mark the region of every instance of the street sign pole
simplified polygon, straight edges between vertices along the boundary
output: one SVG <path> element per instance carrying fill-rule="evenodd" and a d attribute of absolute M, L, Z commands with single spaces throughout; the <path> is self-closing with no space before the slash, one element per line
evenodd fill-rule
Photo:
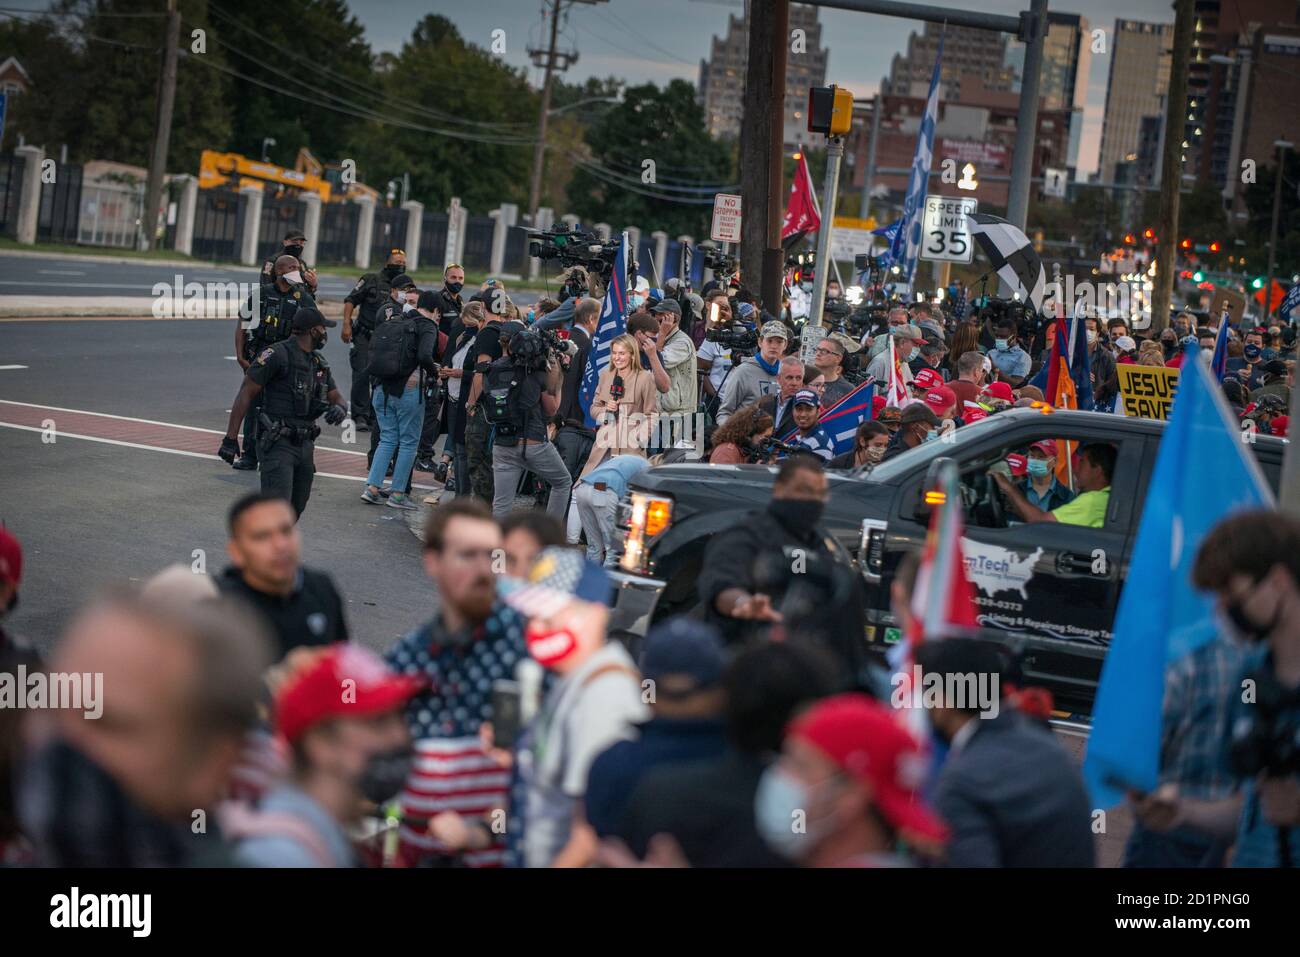
<path fill-rule="evenodd" d="M 844 141 L 842 136 L 829 136 L 827 144 L 827 168 L 821 219 L 821 225 L 818 238 L 812 300 L 809 306 L 809 325 L 821 327 L 828 274 L 831 232 L 833 228 L 840 168 L 844 152 Z"/>

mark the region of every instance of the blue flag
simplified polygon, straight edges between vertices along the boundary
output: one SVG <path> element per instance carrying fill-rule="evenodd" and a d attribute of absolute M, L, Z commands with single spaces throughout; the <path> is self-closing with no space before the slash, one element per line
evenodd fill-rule
<path fill-rule="evenodd" d="M 1298 306 L 1300 306 L 1300 283 L 1294 283 L 1290 288 L 1287 294 L 1279 305 L 1278 314 L 1281 319 L 1286 322 L 1291 322 L 1291 312 Z M 0 134 L 2 134 L 2 129 L 0 129 Z"/>
<path fill-rule="evenodd" d="M 591 415 L 590 408 L 595 396 L 600 374 L 608 364 L 613 340 L 624 333 L 626 328 L 627 289 L 626 290 L 628 239 L 625 231 L 611 273 L 611 278 L 604 298 L 601 314 L 593 339 L 579 393 L 579 399 L 588 428 L 595 428 L 598 424 Z"/>
<path fill-rule="evenodd" d="M 1093 410 L 1095 406 L 1091 381 L 1090 364 L 1084 319 L 1076 318 L 1055 320 L 1057 331 L 1052 351 L 1029 384 L 1039 388 L 1047 402 L 1056 405 L 1059 391 L 1052 379 L 1052 372 L 1057 366 L 1056 357 L 1065 354 L 1076 396 L 1076 409 L 1088 411 Z"/>
<path fill-rule="evenodd" d="M 901 267 L 900 283 L 910 290 L 922 240 L 922 225 L 924 201 L 927 193 L 937 115 L 944 37 L 940 37 L 926 107 L 921 121 L 902 214 L 902 227 L 895 236 L 891 248 L 891 261 Z"/>
<path fill-rule="evenodd" d="M 1216 342 L 1211 363 L 1211 370 L 1217 380 L 1221 382 L 1226 374 L 1227 347 L 1229 323 L 1228 313 L 1225 308 L 1221 319 L 1216 338 Z"/>
<path fill-rule="evenodd" d="M 1132 555 L 1096 697 L 1093 722 L 1083 769 L 1094 807 L 1107 809 L 1121 801 L 1126 787 L 1148 793 L 1158 786 L 1166 666 L 1217 637 L 1212 597 L 1195 589 L 1190 580 L 1197 549 L 1210 530 L 1227 516 L 1244 509 L 1274 507 L 1273 496 L 1197 346 L 1186 348 L 1175 402 L 1160 444 Z"/>

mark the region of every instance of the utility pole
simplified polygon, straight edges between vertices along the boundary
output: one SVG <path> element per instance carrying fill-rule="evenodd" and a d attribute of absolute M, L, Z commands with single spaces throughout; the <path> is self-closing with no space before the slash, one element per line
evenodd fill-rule
<path fill-rule="evenodd" d="M 1263 324 L 1267 326 L 1267 321 L 1272 311 L 1271 305 L 1278 239 L 1281 192 L 1287 150 L 1294 146 L 1290 141 L 1278 140 L 1273 144 L 1277 150 L 1277 166 L 1275 180 L 1275 193 L 1273 206 L 1267 270 L 1262 313 Z"/>
<path fill-rule="evenodd" d="M 772 0 L 749 5 L 746 72 L 740 140 L 740 171 L 743 206 L 739 263 L 743 284 L 758 291 L 765 308 L 774 314 L 779 311 L 783 259 L 779 235 L 782 217 L 785 83 L 789 25 L 789 0 Z"/>
<path fill-rule="evenodd" d="M 1048 28 L 1047 15 L 1047 0 L 1032 0 L 1026 28 L 1030 33 L 1024 38 L 1026 46 L 1017 123 L 1015 149 L 1012 159 L 1012 167 L 1008 198 L 1007 219 L 1022 230 L 1026 228 L 1030 183 L 1036 151 L 1039 93 L 1045 36 Z"/>
<path fill-rule="evenodd" d="M 882 107 L 882 99 L 878 92 L 873 99 L 873 109 L 867 160 L 860 202 L 859 218 L 866 219 L 870 216 L 871 191 L 876 173 L 877 146 Z"/>
<path fill-rule="evenodd" d="M 174 106 L 177 71 L 177 52 L 180 34 L 180 20 L 176 0 L 167 0 L 167 17 L 156 106 L 154 132 L 145 192 L 145 202 L 142 218 L 142 248 L 147 250 L 153 247 L 157 226 L 157 216 L 166 170 Z"/>
<path fill-rule="evenodd" d="M 563 0 L 550 0 L 550 14 L 551 18 L 549 44 L 547 50 L 533 49 L 527 50 L 535 66 L 544 66 L 545 70 L 530 189 L 528 208 L 531 223 L 535 223 L 540 197 L 545 154 L 545 146 L 553 76 L 556 69 L 565 70 L 577 60 L 577 52 L 557 52 L 559 22 Z"/>
<path fill-rule="evenodd" d="M 829 273 L 831 269 L 830 237 L 833 227 L 834 212 L 837 196 L 839 174 L 844 152 L 844 136 L 827 136 L 827 166 L 822 209 L 822 219 L 817 245 L 812 298 L 809 308 L 809 326 L 821 326 Z"/>
<path fill-rule="evenodd" d="M 1176 243 L 1178 230 L 1180 189 L 1182 181 L 1182 154 L 1187 106 L 1187 75 L 1194 23 L 1194 0 L 1176 0 L 1173 45 L 1164 127 L 1160 191 L 1160 202 L 1156 241 L 1156 272 L 1151 302 L 1152 331 L 1156 335 L 1169 326 L 1176 266 Z"/>

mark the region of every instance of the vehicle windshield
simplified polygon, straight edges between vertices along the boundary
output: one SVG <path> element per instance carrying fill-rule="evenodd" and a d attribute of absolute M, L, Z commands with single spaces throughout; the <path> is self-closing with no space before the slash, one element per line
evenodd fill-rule
<path fill-rule="evenodd" d="M 981 439 L 986 431 L 991 431 L 1005 424 L 1005 419 L 998 424 L 996 415 L 958 428 L 944 437 L 925 442 L 874 467 L 869 474 L 870 478 L 881 481 L 890 481 L 900 475 L 910 472 L 916 467 L 942 455 L 952 455 L 954 451 L 970 441 Z"/>

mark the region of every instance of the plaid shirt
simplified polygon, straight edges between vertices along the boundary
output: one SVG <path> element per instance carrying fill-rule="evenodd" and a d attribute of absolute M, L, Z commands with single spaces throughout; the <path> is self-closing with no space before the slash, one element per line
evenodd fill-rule
<path fill-rule="evenodd" d="M 1225 743 L 1229 737 L 1234 703 L 1240 694 L 1240 680 L 1248 652 L 1238 644 L 1221 636 L 1207 642 L 1194 651 L 1170 664 L 1166 670 L 1160 779 L 1161 783 L 1176 783 L 1182 795 L 1208 800 L 1222 799 L 1236 791 L 1238 784 L 1225 759 Z"/>

